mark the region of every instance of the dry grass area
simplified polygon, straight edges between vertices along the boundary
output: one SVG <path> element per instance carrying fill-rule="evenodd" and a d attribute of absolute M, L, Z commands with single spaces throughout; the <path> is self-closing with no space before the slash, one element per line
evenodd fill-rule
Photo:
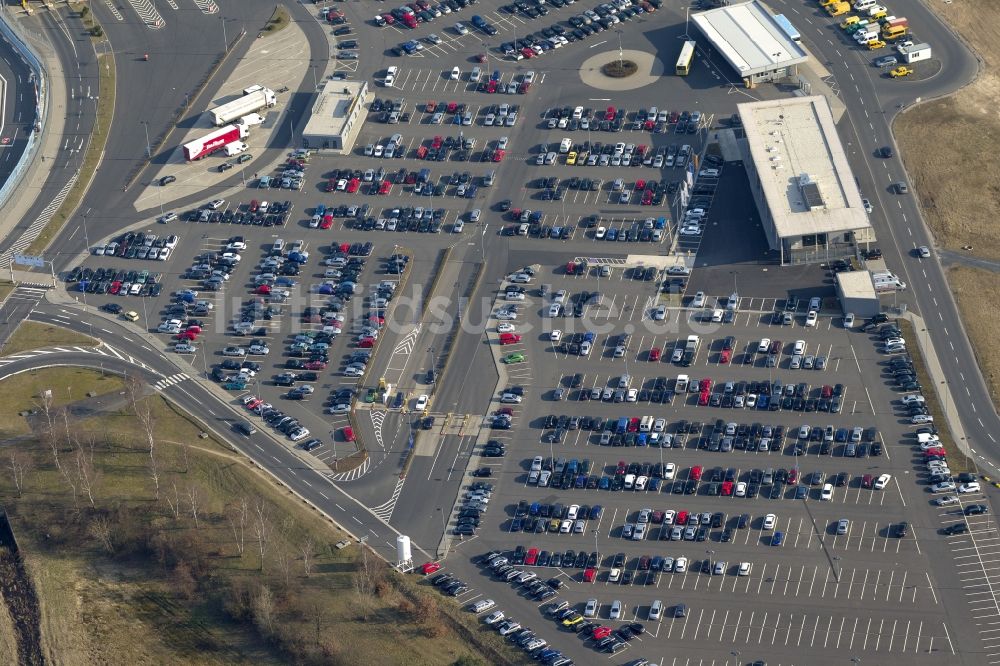
<path fill-rule="evenodd" d="M 1000 313 L 991 308 L 982 306 L 982 294 L 1000 292 L 1000 274 L 984 270 L 966 267 L 952 267 L 948 273 L 948 279 L 952 289 L 955 294 L 964 325 L 972 341 L 979 365 L 989 388 L 995 407 L 1000 408 L 1000 354 L 997 350 L 994 336 L 1000 328 Z"/>
<path fill-rule="evenodd" d="M 56 664 L 325 664 L 473 665 L 519 663 L 501 640 L 413 577 L 388 572 L 374 556 L 364 557 L 358 545 L 335 547 L 346 536 L 212 439 L 199 439 L 200 428 L 175 411 L 157 394 L 110 416 L 68 423 L 39 434 L 39 441 L 9 445 L 3 452 L 4 470 L 0 475 L 0 502 L 8 509 L 39 597 L 42 646 L 46 661 Z M 12 453 L 24 470 L 19 489 L 8 462 Z M 4 396 L 14 393 L 7 382 L 0 382 Z M 153 458 L 146 432 L 153 432 Z"/>
<path fill-rule="evenodd" d="M 955 0 L 949 4 L 935 0 L 929 5 L 977 50 L 986 64 L 979 79 L 956 95 L 946 99 L 917 106 L 899 117 L 894 128 L 907 169 L 920 196 L 925 215 L 939 245 L 954 251 L 971 244 L 974 254 L 1000 260 L 1000 116 L 995 108 L 1000 92 L 1000 3 L 971 0 Z M 929 139 L 934 149 L 927 150 Z"/>
<path fill-rule="evenodd" d="M 2 349 L 2 355 L 7 356 L 29 350 L 53 346 L 97 346 L 97 340 L 86 335 L 58 326 L 30 321 L 23 321 L 18 327 Z"/>
<path fill-rule="evenodd" d="M 19 663 L 17 643 L 13 621 L 6 604 L 0 603 L 0 654 L 4 656 L 8 663 Z"/>
<path fill-rule="evenodd" d="M 29 423 L 19 412 L 37 410 L 41 405 L 41 397 L 44 391 L 52 390 L 52 405 L 58 407 L 84 399 L 90 394 L 103 395 L 120 392 L 125 384 L 120 377 L 108 374 L 104 376 L 91 370 L 67 367 L 54 367 L 35 370 L 16 375 L 5 380 L 0 385 L 5 399 L 0 403 L 0 438 L 6 438 L 30 433 Z"/>

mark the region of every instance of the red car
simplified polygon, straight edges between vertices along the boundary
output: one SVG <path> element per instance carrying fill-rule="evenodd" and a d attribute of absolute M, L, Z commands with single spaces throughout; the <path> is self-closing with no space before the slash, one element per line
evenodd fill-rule
<path fill-rule="evenodd" d="M 421 566 L 420 571 L 422 574 L 427 575 L 432 574 L 440 570 L 442 567 L 441 563 L 431 561 L 426 563 Z"/>
<path fill-rule="evenodd" d="M 353 178 L 349 181 L 346 189 L 347 193 L 356 193 L 360 186 L 360 180 L 357 178 Z"/>
<path fill-rule="evenodd" d="M 689 475 L 689 479 L 696 480 L 694 481 L 700 480 L 702 473 L 702 466 L 695 466 L 691 468 Z"/>
<path fill-rule="evenodd" d="M 513 344 L 521 342 L 522 336 L 518 334 L 508 333 L 500 334 L 499 339 L 501 345 Z"/>
<path fill-rule="evenodd" d="M 271 292 L 271 288 L 269 285 L 263 284 L 256 289 L 256 293 L 260 295 L 269 295 Z"/>
<path fill-rule="evenodd" d="M 432 144 L 432 148 L 437 149 L 441 147 L 443 143 L 443 139 L 440 135 L 433 137 Z"/>
<path fill-rule="evenodd" d="M 644 130 L 649 131 L 653 130 L 655 127 L 655 121 L 651 120 L 646 120 L 644 123 Z"/>
<path fill-rule="evenodd" d="M 411 185 L 416 183 L 416 179 L 418 174 L 415 172 L 408 172 L 405 178 L 405 184 L 411 184 Z"/>
<path fill-rule="evenodd" d="M 925 458 L 938 457 L 946 457 L 946 452 L 944 448 L 934 448 L 923 451 L 923 455 Z"/>
<path fill-rule="evenodd" d="M 674 525 L 681 526 L 686 525 L 689 513 L 685 510 L 680 510 L 677 514 Z"/>
<path fill-rule="evenodd" d="M 371 337 L 364 337 L 359 340 L 358 345 L 359 348 L 373 348 L 375 341 L 375 339 Z"/>
<path fill-rule="evenodd" d="M 344 243 L 340 244 L 339 249 L 340 253 L 344 254 L 348 254 L 350 249 L 351 245 L 350 243 Z"/>
<path fill-rule="evenodd" d="M 609 106 L 605 113 L 605 120 L 610 121 L 614 121 L 616 117 L 617 113 L 615 107 Z"/>
<path fill-rule="evenodd" d="M 731 357 L 732 351 L 728 349 L 724 349 L 720 354 L 719 361 L 721 363 L 729 363 Z"/>
<path fill-rule="evenodd" d="M 710 378 L 706 378 L 699 381 L 699 390 L 703 392 L 710 391 L 712 386 L 712 381 Z"/>
<path fill-rule="evenodd" d="M 436 101 L 432 101 L 425 104 L 425 112 L 429 113 L 433 113 L 436 111 L 437 103 Z"/>
<path fill-rule="evenodd" d="M 625 461 L 619 461 L 617 465 L 616 472 L 616 474 L 624 474 L 626 470 L 627 467 Z"/>
<path fill-rule="evenodd" d="M 121 290 L 122 282 L 118 280 L 116 280 L 111 283 L 110 293 L 115 295 L 119 294 L 120 290 Z"/>
<path fill-rule="evenodd" d="M 486 93 L 492 94 L 496 93 L 498 85 L 497 81 L 490 80 L 487 85 Z"/>
<path fill-rule="evenodd" d="M 641 199 L 640 204 L 647 206 L 652 204 L 654 195 L 651 190 L 644 191 Z"/>
<path fill-rule="evenodd" d="M 258 210 L 259 204 L 257 200 L 253 198 L 250 202 L 249 207 L 249 211 L 251 212 L 255 212 Z"/>
<path fill-rule="evenodd" d="M 416 159 L 425 159 L 428 153 L 428 148 L 422 145 L 417 148 L 416 153 Z"/>
<path fill-rule="evenodd" d="M 792 467 L 788 474 L 788 484 L 795 484 L 798 478 L 798 469 Z"/>
<path fill-rule="evenodd" d="M 390 13 L 386 13 L 381 15 L 383 21 L 386 26 L 393 25 L 395 22 L 395 17 Z"/>
<path fill-rule="evenodd" d="M 589 583 L 594 583 L 596 579 L 597 573 L 597 569 L 593 568 L 586 568 L 583 574 L 583 581 Z"/>
<path fill-rule="evenodd" d="M 308 370 L 323 370 L 327 368 L 327 363 L 323 361 L 315 360 L 313 361 L 305 362 L 304 368 Z"/>
<path fill-rule="evenodd" d="M 457 112 L 457 110 L 458 106 L 456 102 L 449 102 L 447 105 L 447 111 L 449 114 L 453 114 Z"/>
<path fill-rule="evenodd" d="M 709 402 L 710 397 L 710 393 L 707 391 L 702 391 L 699 396 L 698 405 L 701 406 L 707 406 Z"/>
<path fill-rule="evenodd" d="M 531 48 L 525 47 L 520 51 L 523 56 L 528 59 L 532 58 L 536 56 L 535 52 Z"/>
<path fill-rule="evenodd" d="M 612 627 L 602 626 L 598 626 L 593 629 L 593 640 L 601 640 L 608 637 L 612 631 Z"/>
<path fill-rule="evenodd" d="M 378 194 L 383 195 L 388 195 L 391 190 L 391 182 L 388 180 L 383 180 L 379 188 Z"/>
<path fill-rule="evenodd" d="M 525 565 L 532 566 L 536 565 L 538 557 L 539 551 L 538 549 L 533 547 L 528 550 L 525 559 Z"/>
<path fill-rule="evenodd" d="M 660 360 L 661 356 L 661 349 L 655 347 L 650 350 L 649 355 L 649 361 L 654 362 Z"/>
<path fill-rule="evenodd" d="M 518 94 L 526 94 L 530 90 L 531 84 L 530 82 L 522 82 L 518 88 Z"/>
<path fill-rule="evenodd" d="M 345 441 L 351 442 L 355 441 L 355 435 L 352 428 L 350 426 L 346 426 L 341 429 L 341 433 Z"/>
<path fill-rule="evenodd" d="M 333 225 L 333 216 L 328 214 L 323 216 L 320 226 L 320 228 L 325 230 L 330 229 Z"/>
<path fill-rule="evenodd" d="M 501 162 L 505 155 L 505 149 L 498 149 L 493 152 L 492 159 L 493 162 Z"/>
<path fill-rule="evenodd" d="M 638 190 L 644 190 L 646 184 L 645 180 L 641 179 L 640 179 L 636 181 L 635 185 L 635 189 Z"/>
<path fill-rule="evenodd" d="M 197 338 L 197 333 L 189 330 L 185 330 L 177 335 L 177 339 L 183 341 L 195 341 Z"/>
<path fill-rule="evenodd" d="M 324 189 L 328 192 L 334 192 L 336 189 L 336 179 L 329 179 Z"/>
<path fill-rule="evenodd" d="M 726 496 L 731 496 L 733 492 L 733 488 L 734 484 L 730 481 L 723 481 L 721 488 L 721 495 Z"/>
<path fill-rule="evenodd" d="M 640 419 L 639 417 L 631 417 L 629 421 L 627 428 L 628 432 L 638 432 L 639 429 Z"/>

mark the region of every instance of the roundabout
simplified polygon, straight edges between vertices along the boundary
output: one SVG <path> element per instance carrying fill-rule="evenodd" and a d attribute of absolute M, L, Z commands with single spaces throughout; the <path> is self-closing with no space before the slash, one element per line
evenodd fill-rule
<path fill-rule="evenodd" d="M 651 53 L 637 50 L 610 50 L 590 57 L 581 64 L 579 71 L 582 82 L 593 88 L 612 92 L 638 89 L 657 82 L 665 73 L 663 63 Z"/>

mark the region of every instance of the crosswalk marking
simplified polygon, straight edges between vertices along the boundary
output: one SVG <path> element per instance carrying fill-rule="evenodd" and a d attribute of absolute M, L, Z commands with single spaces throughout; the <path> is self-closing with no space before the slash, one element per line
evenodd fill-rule
<path fill-rule="evenodd" d="M 361 466 L 347 472 L 332 474 L 327 474 L 326 476 L 335 482 L 347 482 L 356 480 L 368 472 L 371 466 L 371 458 L 367 457 Z"/>
<path fill-rule="evenodd" d="M 169 387 L 185 380 L 190 379 L 190 376 L 185 373 L 177 373 L 160 380 L 153 386 L 154 390 L 161 391 Z"/>
<path fill-rule="evenodd" d="M 389 500 L 381 505 L 371 508 L 372 513 L 388 523 L 394 510 L 395 505 L 401 492 L 405 478 L 399 478 L 393 492 Z"/>
<path fill-rule="evenodd" d="M 119 21 L 124 21 L 124 18 L 115 5 L 111 0 L 105 0 L 105 4 L 114 17 Z"/>
<path fill-rule="evenodd" d="M 195 5 L 204 13 L 209 14 L 219 13 L 219 8 L 217 4 L 212 0 L 194 0 Z"/>
<path fill-rule="evenodd" d="M 162 16 L 149 0 L 129 0 L 129 3 L 144 22 L 149 29 L 160 29 L 166 24 Z"/>

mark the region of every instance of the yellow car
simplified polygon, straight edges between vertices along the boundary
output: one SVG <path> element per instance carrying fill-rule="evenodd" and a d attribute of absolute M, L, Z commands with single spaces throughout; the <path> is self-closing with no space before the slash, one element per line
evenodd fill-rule
<path fill-rule="evenodd" d="M 825 7 L 836 3 L 842 1 L 840 0 L 820 0 L 820 6 Z"/>
<path fill-rule="evenodd" d="M 860 18 L 857 16 L 850 16 L 844 21 L 840 25 L 841 29 L 846 29 L 860 21 Z"/>
<path fill-rule="evenodd" d="M 910 75 L 914 72 L 911 68 L 904 66 L 899 66 L 889 72 L 890 77 L 894 78 L 905 77 Z"/>
<path fill-rule="evenodd" d="M 568 153 L 566 160 L 566 165 L 575 165 L 577 160 L 577 152 L 573 151 Z"/>
<path fill-rule="evenodd" d="M 876 39 L 867 42 L 867 46 L 868 50 L 878 50 L 886 47 L 886 42 Z"/>
<path fill-rule="evenodd" d="M 139 314 L 135 311 L 128 311 L 122 315 L 122 318 L 126 320 L 131 322 L 135 322 L 139 320 Z"/>
<path fill-rule="evenodd" d="M 583 616 L 578 614 L 574 614 L 564 619 L 562 623 L 564 627 L 572 627 L 583 622 L 584 620 Z"/>

